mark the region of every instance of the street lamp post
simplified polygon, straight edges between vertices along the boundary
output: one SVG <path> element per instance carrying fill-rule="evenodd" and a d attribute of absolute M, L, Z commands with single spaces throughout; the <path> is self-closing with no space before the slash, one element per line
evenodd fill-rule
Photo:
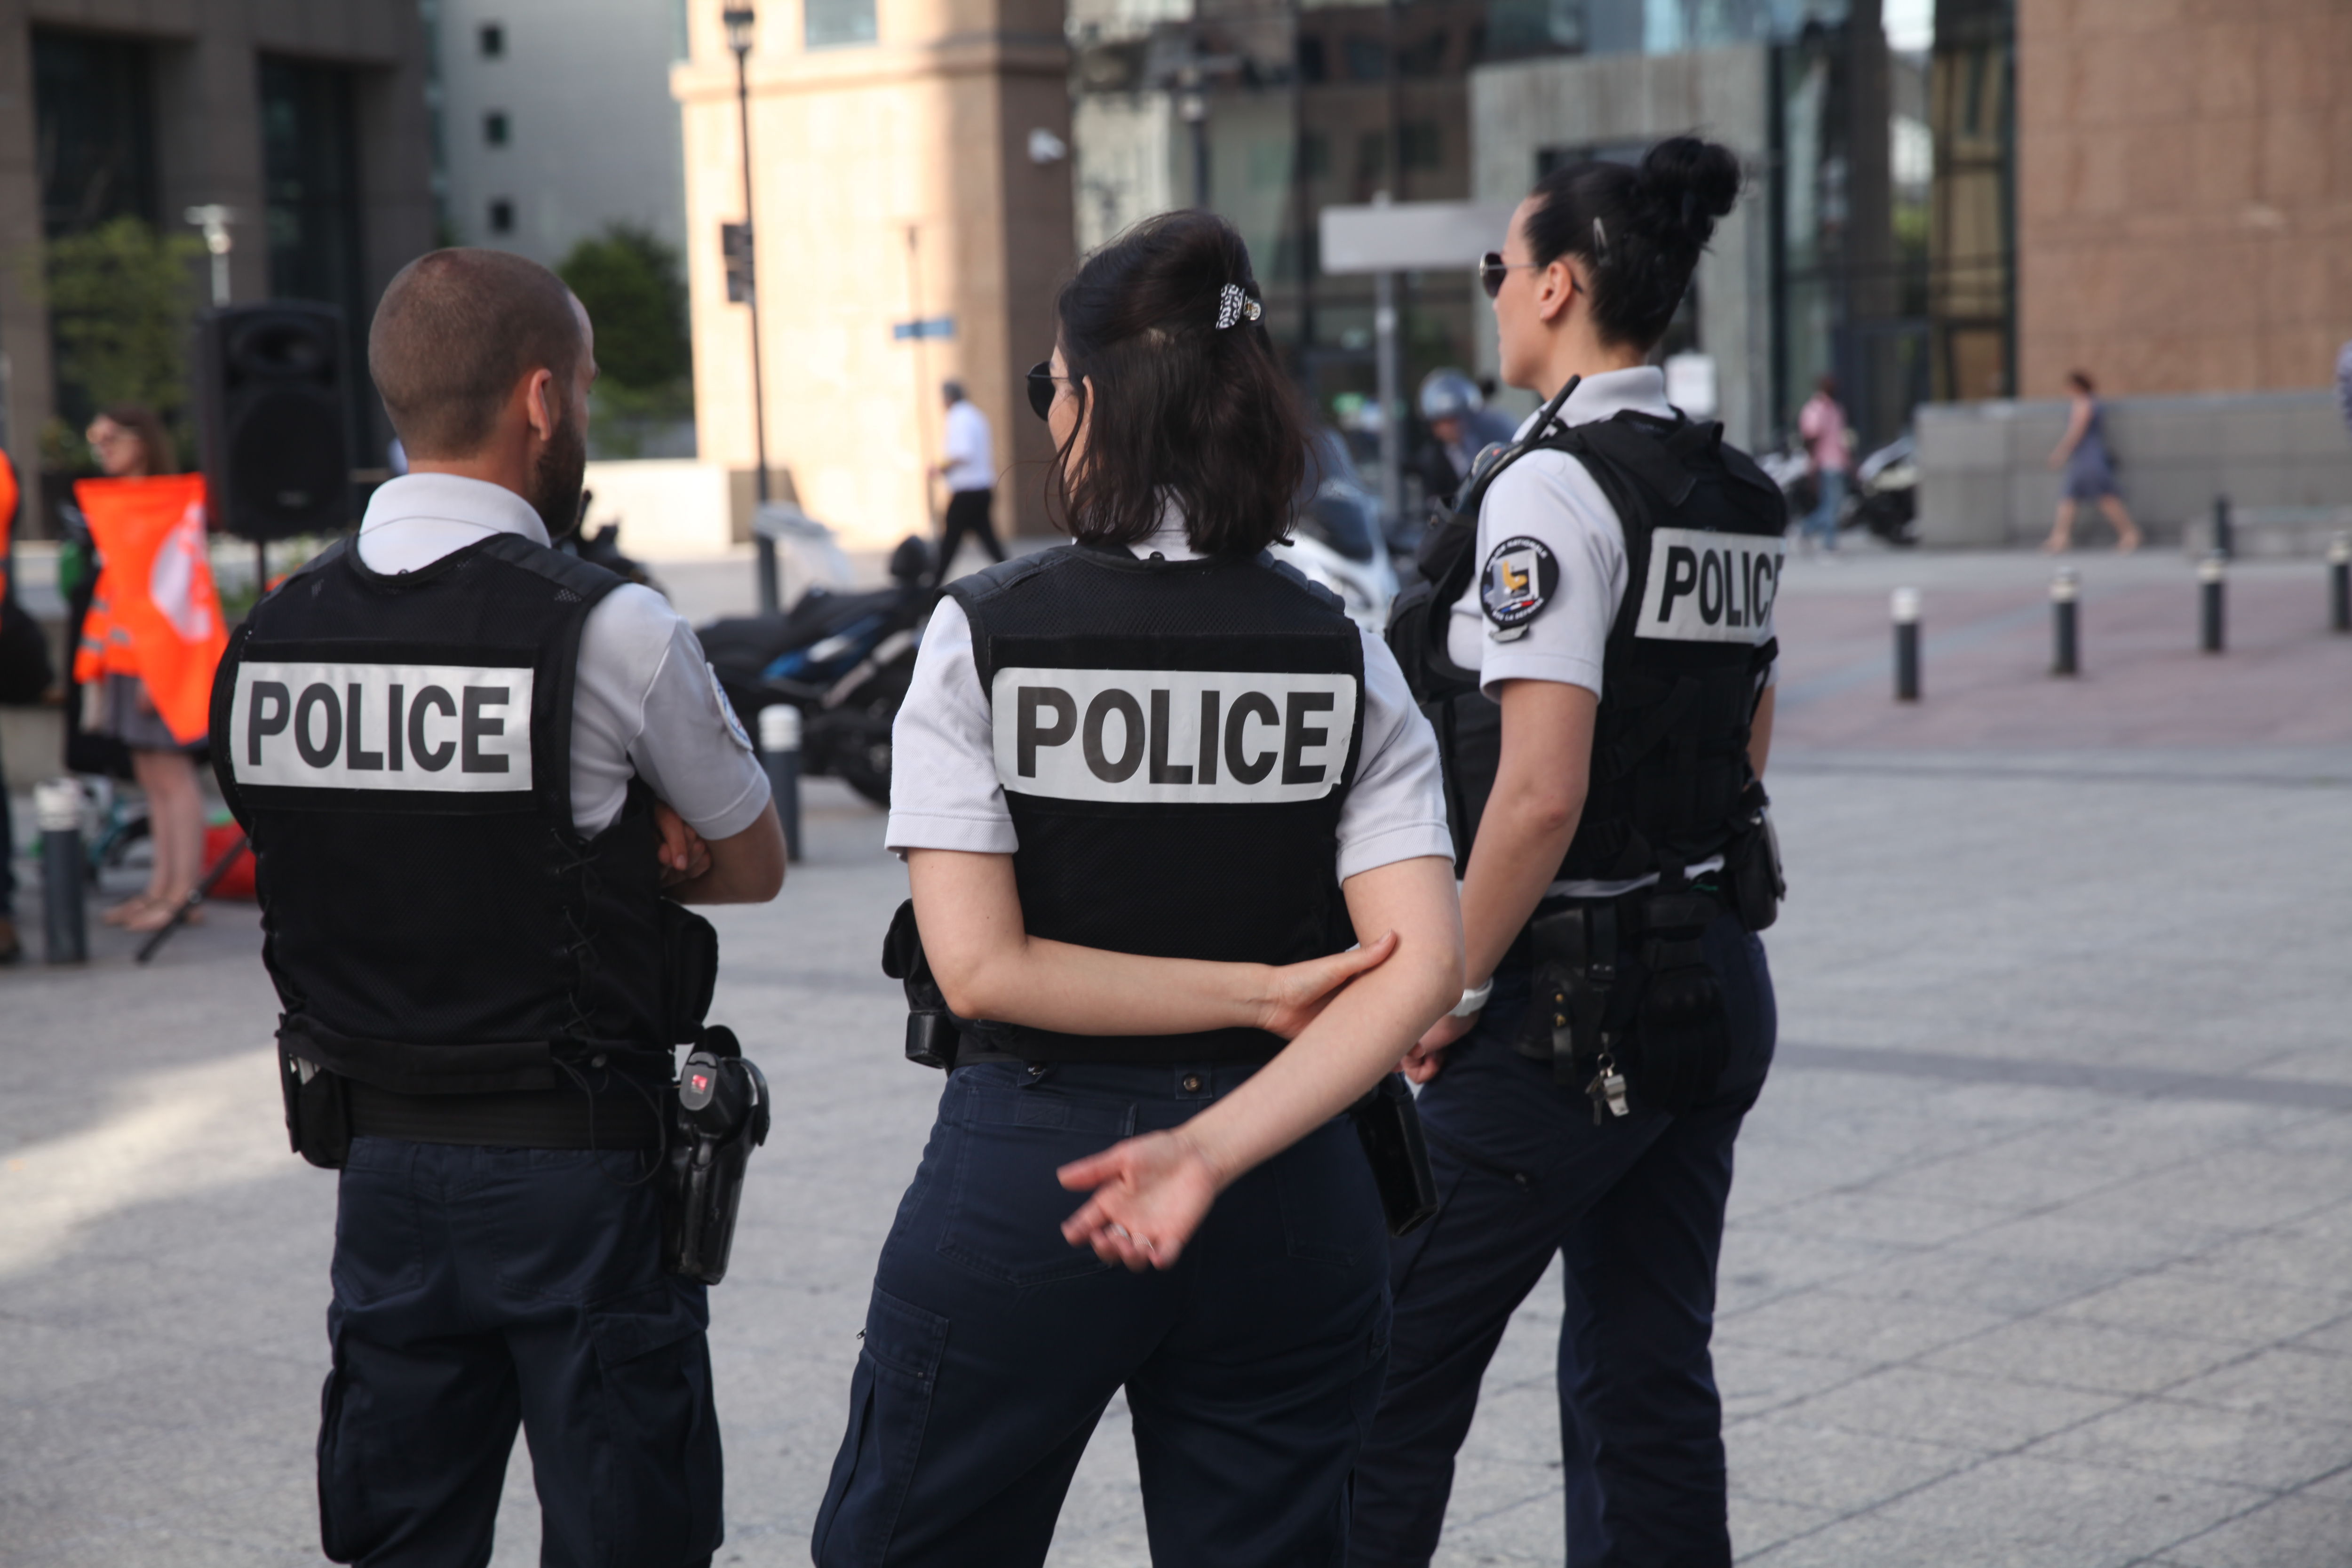
<path fill-rule="evenodd" d="M 737 62 L 739 117 L 741 144 L 743 227 L 743 294 L 750 311 L 751 382 L 755 442 L 755 495 L 761 509 L 770 500 L 770 478 L 765 439 L 764 399 L 753 225 L 753 186 L 748 97 L 748 55 L 754 40 L 755 13 L 751 5 L 730 5 L 721 12 L 728 44 Z M 754 528 L 760 612 L 766 614 L 781 608 L 775 542 L 761 529 L 755 510 Z"/>

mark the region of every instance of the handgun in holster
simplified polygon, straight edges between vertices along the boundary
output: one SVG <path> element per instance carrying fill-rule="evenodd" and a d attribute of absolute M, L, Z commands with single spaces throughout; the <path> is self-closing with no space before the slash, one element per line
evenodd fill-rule
<path fill-rule="evenodd" d="M 709 1286 L 721 1282 L 728 1268 L 750 1152 L 763 1143 L 771 1126 L 772 1106 L 767 1082 L 758 1068 L 743 1057 L 734 1033 L 723 1026 L 706 1026 L 681 1069 L 673 1110 L 672 1142 L 667 1153 L 664 1245 L 671 1271 Z"/>
<path fill-rule="evenodd" d="M 917 1065 L 946 1070 L 954 1068 L 960 1036 L 959 1021 L 950 1011 L 925 955 L 912 899 L 901 901 L 886 935 L 881 965 L 886 976 L 901 981 L 908 1006 L 905 1045 L 906 1058 Z"/>

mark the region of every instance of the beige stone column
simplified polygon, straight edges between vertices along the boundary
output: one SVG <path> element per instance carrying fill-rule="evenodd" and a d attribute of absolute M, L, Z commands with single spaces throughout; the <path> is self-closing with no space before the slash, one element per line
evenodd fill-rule
<path fill-rule="evenodd" d="M 939 458 L 941 380 L 959 377 L 995 429 L 1000 530 L 1042 531 L 1038 498 L 1047 443 L 1022 393 L 1022 372 L 1051 350 L 1051 294 L 1073 259 L 1069 165 L 1031 162 L 1032 129 L 1068 140 L 1066 50 L 1052 0 L 879 0 L 876 44 L 805 49 L 799 5 L 766 0 L 750 67 L 758 263 L 770 463 L 789 472 L 799 502 L 856 546 L 882 546 L 930 528 L 944 498 L 925 472 Z M 742 216 L 735 73 L 713 0 L 693 0 L 690 58 L 673 69 L 673 90 L 682 105 L 698 418 L 702 456 L 740 470 L 753 466 L 747 310 L 726 300 L 719 226 Z M 918 318 L 952 318 L 950 339 L 895 341 L 893 324 Z"/>

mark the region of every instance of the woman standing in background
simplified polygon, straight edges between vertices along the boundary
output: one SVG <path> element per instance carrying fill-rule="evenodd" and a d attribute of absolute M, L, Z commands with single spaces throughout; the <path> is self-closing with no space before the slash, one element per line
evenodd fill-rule
<path fill-rule="evenodd" d="M 2074 390 L 2067 431 L 2049 459 L 2050 468 L 2064 471 L 2065 486 L 2044 551 L 2058 553 L 2070 548 L 2073 527 L 2080 503 L 2094 502 L 2116 530 L 2118 553 L 2127 553 L 2139 547 L 2143 537 L 2118 493 L 2113 458 L 2105 438 L 2103 405 L 2096 397 L 2094 381 L 2086 372 L 2076 370 L 2068 378 Z"/>
<path fill-rule="evenodd" d="M 94 691 L 101 710 L 88 721 L 89 730 L 118 739 L 130 750 L 135 779 L 145 795 L 152 846 L 152 868 L 147 889 L 105 912 L 103 921 L 133 931 L 152 931 L 165 925 L 194 888 L 203 868 L 204 808 L 192 753 L 204 743 L 184 744 L 173 736 L 141 677 L 110 670 Z M 176 472 L 171 440 L 158 415 L 142 405 L 110 406 L 93 420 L 86 434 L 102 474 L 109 479 L 148 479 Z M 187 920 L 200 921 L 202 911 L 191 910 Z"/>

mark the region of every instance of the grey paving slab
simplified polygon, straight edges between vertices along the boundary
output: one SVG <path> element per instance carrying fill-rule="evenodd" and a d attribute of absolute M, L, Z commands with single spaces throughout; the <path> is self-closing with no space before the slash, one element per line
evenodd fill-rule
<path fill-rule="evenodd" d="M 1806 1398 L 1785 1410 L 1790 1420 L 1851 1432 L 1914 1438 L 1988 1454 L 2015 1448 L 2061 1429 L 2073 1427 L 2126 1405 L 2128 1396 L 1916 1366 L 1887 1367 Z"/>
<path fill-rule="evenodd" d="M 2274 1500 L 2168 1549 L 2161 1562 L 2178 1568 L 2342 1568 L 2352 1560 L 2352 1504 L 2305 1494 Z"/>
<path fill-rule="evenodd" d="M 2131 1470 L 2011 1455 L 1992 1458 L 1885 1503 L 1874 1514 L 1895 1528 L 1923 1528 L 1983 1542 L 2018 1542 L 2070 1549 L 2083 1563 L 2122 1563 L 2154 1553 L 2259 1505 L 2271 1495 L 2260 1490 L 2168 1476 L 2157 1480 Z"/>
<path fill-rule="evenodd" d="M 1717 1343 L 1834 1358 L 1867 1365 L 1902 1361 L 1983 1332 L 2011 1321 L 2010 1315 L 1952 1302 L 1914 1301 L 1891 1310 L 1884 1301 L 1843 1295 L 1834 1286 L 1782 1297 L 1746 1311 L 1717 1314 Z"/>
<path fill-rule="evenodd" d="M 2224 1342 L 2142 1331 L 2047 1314 L 2003 1326 L 1926 1355 L 1922 1364 L 1941 1370 L 2051 1384 L 2092 1392 L 2137 1394 L 2170 1387 L 2243 1357 L 2244 1347 Z"/>
<path fill-rule="evenodd" d="M 1783 1412 L 1730 1425 L 1725 1434 L 1727 1455 L 1744 1494 L 1844 1514 L 1962 1470 L 1982 1456 L 1969 1448 L 1907 1436 L 1865 1434 L 1807 1423 L 1799 1412 Z"/>
<path fill-rule="evenodd" d="M 2275 1414 L 2227 1408 L 2162 1398 L 2143 1399 L 2046 1437 L 2024 1450 L 2031 1457 L 2112 1466 L 2166 1476 L 2177 1475 L 2286 1491 L 2352 1466 L 2352 1429 L 2341 1424 L 2304 1421 Z"/>

